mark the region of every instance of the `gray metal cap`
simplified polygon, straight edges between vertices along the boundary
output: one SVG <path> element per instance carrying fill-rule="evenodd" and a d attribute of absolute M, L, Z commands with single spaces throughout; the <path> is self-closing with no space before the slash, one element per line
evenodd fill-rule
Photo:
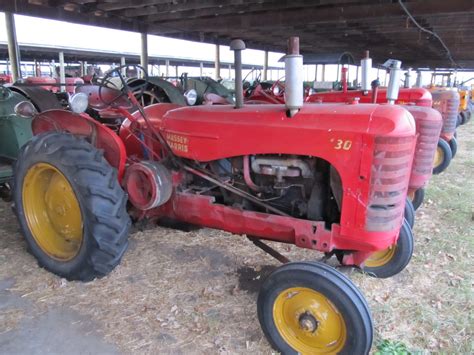
<path fill-rule="evenodd" d="M 239 39 L 235 39 L 231 41 L 230 45 L 230 49 L 234 51 L 237 50 L 242 50 L 246 49 L 245 43 L 243 40 Z"/>

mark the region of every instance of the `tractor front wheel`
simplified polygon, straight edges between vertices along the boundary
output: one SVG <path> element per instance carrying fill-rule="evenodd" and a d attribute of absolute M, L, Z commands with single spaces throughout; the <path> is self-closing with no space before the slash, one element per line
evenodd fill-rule
<path fill-rule="evenodd" d="M 411 200 L 408 198 L 407 197 L 404 211 L 404 217 L 405 219 L 408 223 L 411 229 L 412 228 L 414 227 L 415 219 L 415 209 L 413 205 Z"/>
<path fill-rule="evenodd" d="M 13 196 L 17 216 L 29 250 L 36 258 L 40 266 L 62 277 L 72 280 L 88 281 L 108 274 L 120 261 L 128 245 L 128 235 L 131 222 L 126 210 L 126 195 L 119 185 L 116 170 L 112 168 L 104 158 L 101 152 L 85 141 L 69 134 L 51 132 L 36 136 L 22 148 L 15 166 L 15 176 Z"/>
<path fill-rule="evenodd" d="M 275 271 L 266 279 L 259 293 L 257 305 L 259 319 L 262 329 L 272 346 L 283 354 L 317 354 L 321 353 L 330 354 L 367 354 L 371 347 L 373 336 L 372 320 L 368 306 L 363 296 L 354 284 L 345 276 L 328 265 L 315 262 L 299 262 L 286 264 Z"/>
<path fill-rule="evenodd" d="M 415 210 L 416 211 L 422 204 L 424 200 L 425 193 L 425 189 L 424 188 L 420 188 L 415 191 L 411 193 L 409 193 L 409 198 L 410 198 L 412 203 Z"/>
<path fill-rule="evenodd" d="M 375 252 L 366 260 L 363 270 L 373 276 L 380 278 L 387 278 L 395 275 L 402 271 L 410 263 L 414 248 L 414 240 L 411 228 L 405 219 L 400 230 L 399 236 L 396 244 L 386 249 Z"/>
<path fill-rule="evenodd" d="M 457 140 L 454 136 L 449 142 L 449 145 L 451 149 L 452 154 L 452 158 L 454 158 L 457 152 L 458 146 Z"/>
<path fill-rule="evenodd" d="M 443 139 L 439 139 L 437 149 L 435 153 L 433 165 L 433 174 L 439 174 L 445 170 L 449 165 L 452 158 L 452 152 L 450 147 L 448 143 Z"/>

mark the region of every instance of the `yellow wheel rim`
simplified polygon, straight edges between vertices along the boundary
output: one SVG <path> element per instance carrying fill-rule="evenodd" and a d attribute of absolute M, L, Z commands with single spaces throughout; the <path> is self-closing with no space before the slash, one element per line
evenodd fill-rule
<path fill-rule="evenodd" d="M 444 158 L 444 154 L 443 150 L 439 147 L 437 147 L 434 158 L 433 166 L 436 167 L 438 167 L 443 162 Z"/>
<path fill-rule="evenodd" d="M 334 305 L 330 301 L 327 297 L 320 293 L 308 288 L 298 287 L 294 287 L 285 290 L 279 294 L 275 301 L 273 308 L 273 316 L 276 327 L 282 337 L 293 349 L 302 354 L 313 354 L 336 353 L 340 351 L 344 346 L 347 337 L 346 326 L 343 317 Z"/>
<path fill-rule="evenodd" d="M 37 163 L 30 168 L 25 176 L 23 183 L 22 196 L 23 207 L 28 226 L 37 244 L 49 257 L 62 261 L 72 260 L 79 252 L 83 239 L 83 229 L 81 212 L 77 198 L 68 180 L 56 167 L 46 163 Z"/>
<path fill-rule="evenodd" d="M 383 266 L 390 262 L 395 254 L 396 250 L 396 245 L 394 245 L 384 250 L 378 251 L 373 253 L 365 262 L 365 266 L 368 267 L 378 267 Z"/>

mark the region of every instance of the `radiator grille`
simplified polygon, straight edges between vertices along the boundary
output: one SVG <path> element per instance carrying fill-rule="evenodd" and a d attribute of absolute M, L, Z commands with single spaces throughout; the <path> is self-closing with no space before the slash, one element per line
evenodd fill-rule
<path fill-rule="evenodd" d="M 431 174 L 433 166 L 433 161 L 436 150 L 442 123 L 441 121 L 425 121 L 425 122 L 418 120 L 416 124 L 418 136 L 415 151 L 413 163 L 412 172 L 419 175 Z"/>
<path fill-rule="evenodd" d="M 444 91 L 436 91 L 432 93 L 433 97 L 433 108 L 439 111 L 442 115 L 443 120 L 443 124 L 441 132 L 444 134 L 452 134 L 455 132 L 459 105 L 460 104 L 459 93 L 452 91 L 446 90 Z"/>
<path fill-rule="evenodd" d="M 377 137 L 375 141 L 375 149 L 371 175 L 369 200 L 366 217 L 366 228 L 370 231 L 389 231 L 400 227 L 403 215 L 407 190 L 412 164 L 413 151 L 416 137 L 412 137 Z"/>

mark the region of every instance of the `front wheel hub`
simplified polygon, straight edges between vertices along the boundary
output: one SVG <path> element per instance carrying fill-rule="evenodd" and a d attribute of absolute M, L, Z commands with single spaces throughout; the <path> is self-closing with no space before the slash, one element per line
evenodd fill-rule
<path fill-rule="evenodd" d="M 302 329 L 310 333 L 314 333 L 317 329 L 318 325 L 318 321 L 316 319 L 312 314 L 308 312 L 305 312 L 299 316 L 299 324 Z"/>
<path fill-rule="evenodd" d="M 337 353 L 343 348 L 347 337 L 346 325 L 342 315 L 332 302 L 324 295 L 312 289 L 304 287 L 294 287 L 285 290 L 279 294 L 275 301 L 273 309 L 273 317 L 277 330 L 285 341 L 294 349 L 300 353 L 304 354 L 321 353 Z"/>

